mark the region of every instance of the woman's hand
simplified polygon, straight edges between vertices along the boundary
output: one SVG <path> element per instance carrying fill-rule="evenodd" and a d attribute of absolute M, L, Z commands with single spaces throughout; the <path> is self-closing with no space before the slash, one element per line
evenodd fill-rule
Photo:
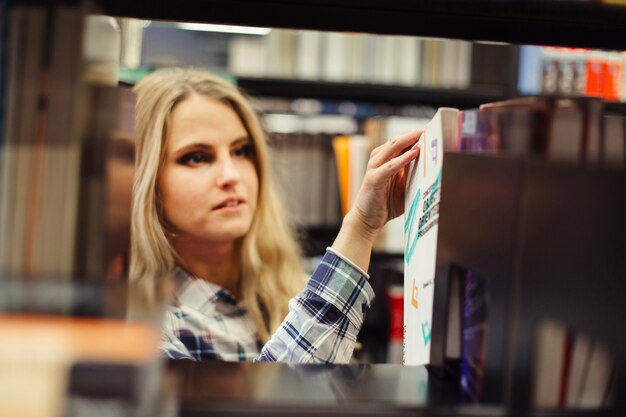
<path fill-rule="evenodd" d="M 417 142 L 424 129 L 417 129 L 403 134 L 374 149 L 371 153 L 364 179 L 353 206 L 345 217 L 340 231 L 332 247 L 366 270 L 368 266 L 373 242 L 387 221 L 398 216 L 404 212 L 404 197 L 406 181 L 406 168 L 409 163 L 419 157 L 420 151 Z"/>
<path fill-rule="evenodd" d="M 406 180 L 406 166 L 420 155 L 420 151 L 417 142 L 423 131 L 422 129 L 405 133 L 372 150 L 363 182 L 353 206 L 347 216 L 352 216 L 363 229 L 364 233 L 371 234 L 374 239 L 387 221 L 401 215 L 404 211 L 404 199 Z"/>

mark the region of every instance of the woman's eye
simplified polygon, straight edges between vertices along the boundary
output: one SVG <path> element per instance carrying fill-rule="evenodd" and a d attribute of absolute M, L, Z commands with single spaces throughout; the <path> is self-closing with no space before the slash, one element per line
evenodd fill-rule
<path fill-rule="evenodd" d="M 212 156 L 202 152 L 192 152 L 182 156 L 178 161 L 179 164 L 186 165 L 190 165 L 190 166 L 208 163 L 211 163 L 213 159 Z"/>
<path fill-rule="evenodd" d="M 240 157 L 247 158 L 253 155 L 254 151 L 254 147 L 250 144 L 246 144 L 234 149 L 233 152 L 234 155 Z"/>

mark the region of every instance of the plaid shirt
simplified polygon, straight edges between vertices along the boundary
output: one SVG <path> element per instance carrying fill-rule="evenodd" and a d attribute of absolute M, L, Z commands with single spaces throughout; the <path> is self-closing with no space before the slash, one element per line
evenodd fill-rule
<path fill-rule="evenodd" d="M 181 269 L 180 274 L 183 281 L 174 304 L 167 309 L 163 324 L 162 349 L 167 357 L 177 359 L 241 361 L 251 360 L 302 363 L 346 363 L 350 360 L 364 317 L 372 302 L 374 295 L 365 275 L 350 263 L 329 250 L 303 290 L 289 302 L 290 312 L 265 346 L 259 341 L 255 325 L 245 309 L 239 306 L 229 293 L 219 286 L 194 277 Z"/>

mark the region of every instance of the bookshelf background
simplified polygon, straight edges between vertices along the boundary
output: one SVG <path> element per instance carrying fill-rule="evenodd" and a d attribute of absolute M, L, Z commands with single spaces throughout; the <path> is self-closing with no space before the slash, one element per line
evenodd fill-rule
<path fill-rule="evenodd" d="M 462 1 L 414 3 L 399 1 L 383 5 L 372 1 L 358 2 L 349 0 L 316 2 L 310 1 L 215 1 L 195 2 L 186 0 L 175 4 L 163 2 L 123 2 L 115 0 L 103 0 L 95 3 L 102 8 L 98 12 L 113 16 L 258 25 L 277 27 L 323 30 L 347 30 L 363 32 L 428 36 L 473 40 L 481 40 L 622 50 L 626 45 L 622 32 L 626 17 L 626 8 L 592 2 L 468 2 Z M 498 85 L 484 86 L 471 85 L 462 89 L 386 85 L 257 77 L 238 77 L 237 82 L 253 96 L 294 99 L 305 97 L 332 101 L 355 100 L 374 103 L 394 114 L 406 105 L 422 104 L 436 107 L 442 105 L 470 108 L 482 103 L 516 96 L 516 53 L 511 53 L 512 61 L 502 73 L 506 81 Z M 381 307 L 379 311 L 374 307 L 362 332 L 367 339 L 362 341 L 368 350 L 369 360 L 378 361 L 386 355 L 380 348 L 385 344 L 388 321 L 388 311 Z M 397 270 L 397 256 L 385 252 L 375 253 L 372 274 L 374 286 L 391 279 Z M 305 229 L 312 239 L 310 252 L 314 253 L 337 232 L 332 226 Z M 607 104 L 609 111 L 623 112 L 623 103 Z M 384 293 L 384 289 L 376 288 L 378 294 Z"/>

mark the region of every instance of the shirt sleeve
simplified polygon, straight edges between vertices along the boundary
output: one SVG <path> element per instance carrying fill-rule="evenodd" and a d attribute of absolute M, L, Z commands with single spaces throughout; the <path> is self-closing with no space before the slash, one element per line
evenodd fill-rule
<path fill-rule="evenodd" d="M 367 311 L 370 307 L 374 297 L 374 293 L 364 274 L 358 269 L 331 251 L 327 251 L 304 290 L 289 302 L 289 312 L 286 318 L 263 348 L 257 361 L 280 361 L 294 363 L 348 363 L 352 356 L 358 333 L 362 325 Z"/>

